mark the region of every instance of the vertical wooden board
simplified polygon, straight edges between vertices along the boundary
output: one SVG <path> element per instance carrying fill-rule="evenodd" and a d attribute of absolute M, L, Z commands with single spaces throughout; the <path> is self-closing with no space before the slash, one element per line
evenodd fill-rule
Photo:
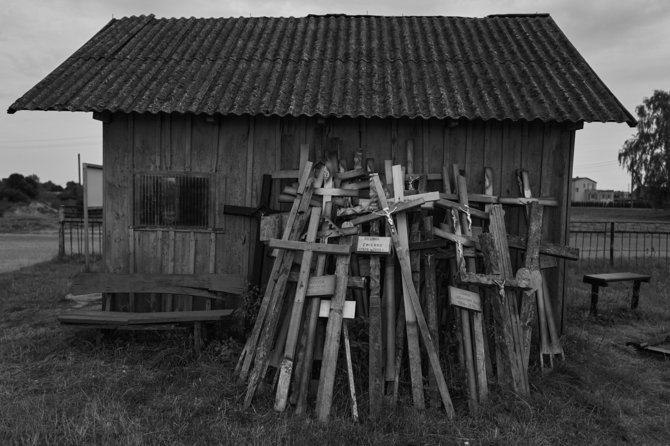
<path fill-rule="evenodd" d="M 405 168 L 407 164 L 407 140 L 412 139 L 414 142 L 414 171 L 417 173 L 423 173 L 420 170 L 423 165 L 423 138 L 422 119 L 416 119 L 402 118 L 397 120 L 397 150 L 396 154 L 398 159 L 395 164 L 401 163 Z"/>
<path fill-rule="evenodd" d="M 210 250 L 210 232 L 195 232 L 195 248 L 193 272 L 196 274 L 209 274 Z M 207 298 L 193 296 L 192 310 L 205 310 L 206 306 Z"/>
<path fill-rule="evenodd" d="M 543 166 L 544 142 L 544 136 L 546 124 L 536 120 L 529 123 L 528 130 L 528 141 L 524 148 L 522 155 L 522 162 L 520 167 L 528 171 L 530 184 L 532 195 L 537 197 L 541 196 L 541 185 L 543 168 L 538 166 Z M 521 195 L 517 187 L 517 194 Z"/>
<path fill-rule="evenodd" d="M 114 170 L 109 168 L 103 170 L 103 187 L 105 195 L 106 204 L 103 210 L 103 251 L 105 271 L 110 273 L 127 272 L 128 242 L 128 229 L 132 222 L 130 213 L 132 194 L 132 148 L 129 132 L 132 128 L 126 114 L 115 114 L 112 121 L 108 123 L 103 123 L 103 166 L 115 166 Z M 110 310 L 120 310 L 123 306 L 127 306 L 129 296 L 118 294 L 112 297 Z"/>
<path fill-rule="evenodd" d="M 253 129 L 253 181 L 252 206 L 259 204 L 262 185 L 262 177 L 266 174 L 271 174 L 277 169 L 277 165 L 281 148 L 279 135 L 280 129 L 280 118 L 255 117 Z M 278 196 L 279 180 L 273 180 L 273 197 Z M 274 205 L 274 200 L 270 202 Z"/>
<path fill-rule="evenodd" d="M 500 194 L 501 188 L 501 176 L 503 153 L 503 123 L 498 121 L 487 121 L 484 145 L 484 167 L 490 167 L 493 172 L 493 188 L 494 194 Z M 484 188 L 475 192 L 481 193 L 485 192 Z"/>
<path fill-rule="evenodd" d="M 444 160 L 444 121 L 436 119 L 429 119 L 422 122 L 422 135 L 423 147 L 422 156 L 423 158 L 422 165 L 415 164 L 415 168 L 419 169 L 423 173 L 441 173 Z M 442 190 L 441 188 L 429 189 L 430 190 Z"/>
<path fill-rule="evenodd" d="M 280 168 L 283 170 L 299 170 L 300 148 L 300 123 L 298 119 L 288 117 L 290 118 L 281 118 L 280 123 L 281 138 L 280 147 Z"/>
<path fill-rule="evenodd" d="M 246 180 L 247 142 L 249 126 L 248 117 L 227 117 L 222 119 L 219 129 L 219 151 L 217 163 L 217 173 L 226 177 L 226 185 L 225 196 L 216 198 L 222 203 L 241 206 L 245 206 L 246 188 Z"/>
<path fill-rule="evenodd" d="M 160 120 L 158 115 L 150 114 L 134 114 L 130 115 L 134 122 L 133 143 L 133 157 L 134 171 L 155 171 L 159 170 L 161 160 L 160 151 Z"/>
<path fill-rule="evenodd" d="M 454 164 L 458 164 L 460 168 L 464 168 L 466 161 L 466 150 L 468 130 L 468 123 L 464 121 L 460 121 L 454 126 L 450 126 L 445 129 L 444 138 L 444 151 L 445 155 L 444 164 L 450 168 L 449 172 L 451 175 L 451 166 Z M 455 178 L 450 178 L 450 181 L 454 182 Z M 451 190 L 455 190 L 453 186 Z"/>
<path fill-rule="evenodd" d="M 126 115 L 120 114 L 114 116 L 113 122 L 103 124 L 103 165 L 115 167 L 102 170 L 106 203 L 103 211 L 104 239 L 104 255 L 106 272 L 127 272 L 128 240 L 128 228 L 132 223 L 129 212 L 132 189 L 129 185 L 132 181 L 132 157 L 128 131 L 128 121 Z"/>
<path fill-rule="evenodd" d="M 317 118 L 312 118 L 304 116 L 301 116 L 298 120 L 300 144 L 307 144 L 309 147 L 309 160 L 314 162 L 317 158 L 316 145 L 314 139 L 315 135 L 314 128 L 317 124 Z M 276 142 L 273 146 L 277 147 L 280 140 L 279 135 L 279 121 L 277 118 L 277 125 L 274 127 L 277 129 L 275 133 Z M 264 173 L 270 173 L 269 171 Z"/>
<path fill-rule="evenodd" d="M 222 120 L 219 137 L 219 153 L 217 169 L 218 173 L 226 176 L 225 196 L 217 198 L 221 203 L 244 206 L 246 198 L 248 141 L 249 133 L 249 117 L 227 117 Z M 217 245 L 216 258 L 220 259 L 217 263 L 217 272 L 243 275 L 247 277 L 248 273 L 250 226 L 247 218 L 235 216 L 226 216 L 225 232 L 217 238 Z M 219 193 L 225 192 L 220 189 Z"/>
<path fill-rule="evenodd" d="M 172 114 L 161 113 L 158 115 L 160 123 L 160 143 L 159 147 L 160 155 L 160 170 L 165 170 L 163 171 L 171 170 L 172 163 L 171 156 L 172 158 L 171 141 L 171 130 Z"/>
<path fill-rule="evenodd" d="M 501 172 L 501 183 L 500 196 L 509 197 L 514 197 L 518 196 L 518 187 L 516 179 L 516 171 L 521 165 L 521 157 L 523 141 L 525 134 L 525 124 L 520 122 L 505 121 L 503 125 L 502 157 Z"/>
<path fill-rule="evenodd" d="M 263 175 L 270 174 L 275 171 L 279 158 L 281 141 L 280 128 L 280 118 L 255 117 L 250 128 L 253 132 L 253 143 L 251 147 L 253 164 L 251 171 L 252 179 L 252 198 L 250 206 L 255 207 L 260 204 L 262 188 Z M 254 254 L 260 221 L 255 219 L 248 219 L 249 239 L 248 247 L 249 253 L 247 271 L 253 271 Z M 270 205 L 271 209 L 280 209 L 276 200 L 279 194 L 280 180 L 273 180 L 272 184 Z M 297 120 L 297 126 L 300 133 L 304 132 L 303 120 Z"/>
<path fill-rule="evenodd" d="M 521 167 L 522 152 L 527 142 L 527 130 L 528 124 L 525 122 L 505 122 L 503 129 L 503 144 L 501 176 L 501 187 L 499 192 L 500 196 L 507 197 L 518 197 L 518 183 L 516 177 L 517 170 Z M 508 207 L 505 208 L 505 218 L 507 233 L 519 235 L 519 226 L 524 217 L 523 216 L 524 209 L 521 207 Z M 517 264 L 520 259 L 516 256 L 512 256 L 513 267 L 516 268 Z"/>
<path fill-rule="evenodd" d="M 135 245 L 135 265 L 134 272 L 139 273 L 156 273 L 159 267 L 160 259 L 155 258 L 156 250 L 155 245 L 157 237 L 155 231 L 134 231 Z M 141 312 L 146 312 L 151 311 L 151 303 L 152 295 L 149 293 L 135 293 L 135 307 L 134 311 Z"/>
<path fill-rule="evenodd" d="M 361 138 L 359 124 L 359 120 L 354 118 L 344 117 L 343 118 L 333 119 L 329 121 L 330 132 L 328 137 L 339 138 L 341 141 L 342 154 L 341 152 L 342 159 L 346 160 L 348 168 L 352 168 L 353 164 L 353 156 L 355 151 L 361 147 Z M 368 157 L 368 155 L 364 151 L 364 157 Z"/>
<path fill-rule="evenodd" d="M 170 133 L 171 155 L 171 170 L 180 171 L 191 171 L 191 145 L 192 115 L 188 114 L 172 114 Z"/>
<path fill-rule="evenodd" d="M 216 265 L 216 272 L 220 273 L 240 275 L 248 279 L 249 274 L 248 263 L 250 252 L 249 239 L 250 239 L 248 219 L 242 217 L 230 216 L 227 221 L 227 228 L 225 232 L 218 234 L 216 244 L 216 258 L 218 259 Z"/>
<path fill-rule="evenodd" d="M 466 144 L 466 162 L 464 167 L 466 171 L 467 187 L 469 191 L 480 191 L 484 189 L 484 159 L 486 128 L 484 121 L 480 120 L 474 120 L 469 123 L 468 128 L 468 134 Z"/>
<path fill-rule="evenodd" d="M 207 122 L 205 115 L 199 115 L 192 118 L 190 162 L 192 172 L 215 172 L 216 164 L 218 141 L 218 125 L 214 122 Z"/>
<path fill-rule="evenodd" d="M 567 236 L 569 216 L 571 168 L 574 150 L 574 131 L 564 124 L 551 123 L 545 125 L 544 141 L 545 140 L 543 169 L 542 174 L 542 193 L 556 197 L 559 203 L 558 207 L 545 209 L 545 224 L 543 230 L 543 239 L 566 245 L 569 240 Z M 565 277 L 565 261 L 558 261 L 559 267 L 546 272 L 545 277 L 547 281 L 557 326 L 562 327 L 564 303 Z M 550 174 L 545 178 L 544 164 Z"/>
<path fill-rule="evenodd" d="M 391 142 L 391 134 L 390 127 L 392 123 L 392 119 L 371 118 L 366 120 L 365 127 L 365 132 L 361 142 L 366 158 L 374 158 L 377 169 L 383 173 L 383 161 L 392 159 Z"/>
<path fill-rule="evenodd" d="M 190 273 L 189 258 L 190 260 L 189 243 L 189 232 L 181 231 L 175 231 L 174 248 L 174 274 L 186 274 Z M 174 311 L 183 311 L 188 310 L 187 302 L 190 296 L 180 295 L 175 295 L 173 298 Z"/>

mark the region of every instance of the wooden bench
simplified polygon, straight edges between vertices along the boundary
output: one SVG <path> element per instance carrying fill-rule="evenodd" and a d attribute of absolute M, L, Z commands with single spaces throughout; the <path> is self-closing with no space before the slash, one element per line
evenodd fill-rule
<path fill-rule="evenodd" d="M 245 280 L 237 276 L 221 274 L 146 274 L 82 273 L 74 278 L 71 293 L 77 295 L 95 293 L 147 293 L 178 294 L 202 297 L 214 300 L 226 300 L 220 293 L 240 295 L 244 290 Z M 119 311 L 71 311 L 59 315 L 58 319 L 61 324 L 81 327 L 105 329 L 143 329 L 174 328 L 186 324 L 193 324 L 195 349 L 200 349 L 202 345 L 202 322 L 219 321 L 233 313 L 233 309 L 206 309 L 191 311 L 135 312 Z"/>
<path fill-rule="evenodd" d="M 597 306 L 599 294 L 599 287 L 607 287 L 609 283 L 616 282 L 622 282 L 629 281 L 633 282 L 633 292 L 631 302 L 631 308 L 634 309 L 638 307 L 639 299 L 640 284 L 643 282 L 649 282 L 651 277 L 650 275 L 646 275 L 627 272 L 622 272 L 618 273 L 614 273 L 594 274 L 584 275 L 583 282 L 591 284 L 592 288 L 591 297 L 590 316 L 597 316 Z"/>

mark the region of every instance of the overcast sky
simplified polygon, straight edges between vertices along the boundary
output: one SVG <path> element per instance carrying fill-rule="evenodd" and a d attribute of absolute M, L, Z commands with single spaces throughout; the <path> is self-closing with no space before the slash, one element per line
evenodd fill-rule
<path fill-rule="evenodd" d="M 596 72 L 623 104 L 635 115 L 635 107 L 657 89 L 670 90 L 670 0 L 497 0 L 399 1 L 369 2 L 342 0 L 336 2 L 320 0 L 261 1 L 179 0 L 8 0 L 1 3 L 0 16 L 0 179 L 14 172 L 38 175 L 42 181 L 51 180 L 58 184 L 77 179 L 77 153 L 81 154 L 82 162 L 102 163 L 101 124 L 86 113 L 21 111 L 9 116 L 6 109 L 89 39 L 114 17 L 154 13 L 158 17 L 300 16 L 330 13 L 385 15 L 436 15 L 480 17 L 499 13 L 549 13 Z M 635 133 L 625 124 L 587 124 L 577 133 L 573 176 L 586 176 L 598 182 L 598 189 L 629 190 L 630 176 L 618 166 L 617 154 L 624 141 Z"/>

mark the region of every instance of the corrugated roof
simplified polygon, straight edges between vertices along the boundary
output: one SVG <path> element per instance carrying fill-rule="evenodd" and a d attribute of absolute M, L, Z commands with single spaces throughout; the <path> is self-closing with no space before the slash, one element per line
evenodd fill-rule
<path fill-rule="evenodd" d="M 459 118 L 561 121 L 607 121 L 635 123 L 633 116 L 624 108 L 576 50 L 548 14 L 493 16 L 482 18 L 407 16 L 402 17 L 329 15 L 294 18 L 156 18 L 152 15 L 114 19 L 36 86 L 9 107 L 9 114 L 19 110 L 42 110 L 146 112 L 312 116 Z"/>

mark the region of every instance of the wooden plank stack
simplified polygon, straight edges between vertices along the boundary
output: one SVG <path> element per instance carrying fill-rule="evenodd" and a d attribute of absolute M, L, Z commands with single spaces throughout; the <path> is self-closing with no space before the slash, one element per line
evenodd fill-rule
<path fill-rule="evenodd" d="M 479 195 L 467 190 L 465 172 L 453 167 L 453 188 L 449 181 L 449 166 L 443 167 L 441 175 L 414 174 L 412 141 L 407 144 L 407 167 L 385 160 L 383 176 L 375 171 L 375 159 L 364 160 L 361 149 L 354 152 L 354 168 L 348 171 L 345 161 L 335 153 L 325 154 L 323 163 L 301 160 L 301 170 L 276 173 L 274 178 L 299 178 L 298 183 L 284 188 L 281 199 L 292 203 L 282 234 L 267 241 L 275 260 L 265 289 L 256 322 L 235 368 L 240 382 L 246 384 L 245 407 L 249 407 L 260 392 L 270 387 L 277 412 L 294 406 L 296 413 L 307 413 L 312 406 L 319 421 L 328 421 L 332 412 L 338 373 L 345 370 L 353 419 L 360 419 L 356 386 L 367 377 L 367 417 L 379 417 L 385 405 L 398 404 L 399 396 L 407 391 L 415 408 L 440 407 L 450 419 L 456 414 L 452 394 L 467 401 L 472 413 L 485 403 L 493 386 L 528 395 L 530 389 L 528 376 L 531 330 L 540 315 L 540 354 L 558 354 L 560 346 L 550 312 L 546 282 L 541 277 L 540 268 L 547 255 L 567 259 L 579 258 L 576 250 L 542 241 L 542 207 L 556 205 L 552 198 L 497 197 L 489 186 Z M 529 225 L 525 237 L 507 233 L 503 206 L 527 206 Z M 523 266 L 514 272 L 510 249 L 526 253 Z M 355 364 L 354 345 L 367 344 L 365 364 Z M 350 323 L 364 320 L 367 333 L 356 330 L 356 343 L 351 343 Z M 434 184 L 442 178 L 440 191 L 426 191 L 429 178 Z M 449 358 L 450 346 L 458 345 L 459 357 Z M 495 172 L 485 169 L 487 186 Z M 366 367 L 368 374 L 357 376 L 354 371 Z M 347 366 L 337 367 L 342 354 Z"/>

